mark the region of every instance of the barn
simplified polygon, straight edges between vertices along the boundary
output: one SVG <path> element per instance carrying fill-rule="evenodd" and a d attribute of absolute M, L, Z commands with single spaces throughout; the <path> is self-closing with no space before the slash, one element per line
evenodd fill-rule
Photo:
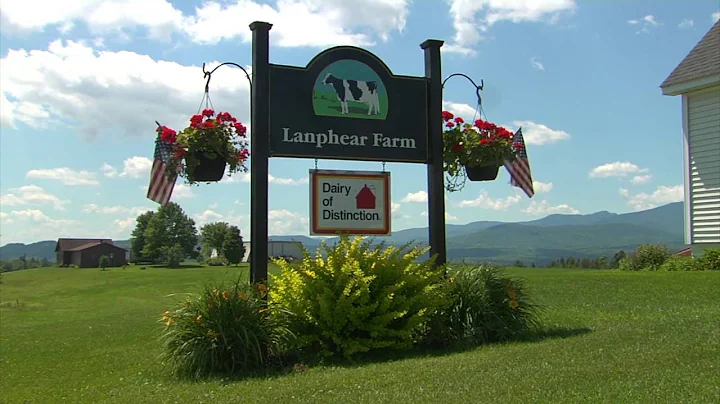
<path fill-rule="evenodd" d="M 714 25 L 676 67 L 660 86 L 664 95 L 673 96 L 680 96 L 681 102 L 683 140 L 685 227 L 685 243 L 691 245 L 692 256 L 701 255 L 703 250 L 710 248 L 720 248 L 720 19 Z"/>
<path fill-rule="evenodd" d="M 99 267 L 100 256 L 107 255 L 110 261 L 109 266 L 114 267 L 126 265 L 128 251 L 113 244 L 112 239 L 85 239 L 61 238 L 57 241 L 55 250 L 57 263 L 62 266 L 74 265 L 80 267 Z"/>

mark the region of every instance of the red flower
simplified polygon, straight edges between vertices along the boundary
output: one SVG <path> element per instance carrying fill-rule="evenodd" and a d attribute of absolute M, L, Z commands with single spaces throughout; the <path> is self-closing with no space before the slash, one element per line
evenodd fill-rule
<path fill-rule="evenodd" d="M 484 145 L 490 143 L 490 139 L 486 138 L 481 138 L 480 143 L 482 145 Z"/>
<path fill-rule="evenodd" d="M 458 152 L 462 151 L 463 147 L 464 146 L 460 143 L 457 143 L 453 146 L 452 151 L 454 152 Z"/>
<path fill-rule="evenodd" d="M 442 117 L 444 121 L 448 121 L 453 119 L 454 117 L 454 115 L 448 111 L 443 111 L 442 113 Z"/>
<path fill-rule="evenodd" d="M 213 121 L 207 120 L 209 121 L 205 121 L 203 125 L 204 125 L 205 128 L 213 128 L 215 126 Z"/>
<path fill-rule="evenodd" d="M 242 123 L 236 122 L 234 125 L 236 132 L 240 135 L 238 136 L 245 137 L 246 135 L 247 129 Z"/>
<path fill-rule="evenodd" d="M 249 152 L 247 149 L 243 149 L 238 151 L 237 150 L 236 157 L 237 161 L 240 162 L 245 161 L 249 154 Z"/>
<path fill-rule="evenodd" d="M 449 121 L 446 123 L 446 127 L 451 128 L 452 128 L 456 125 L 453 122 Z"/>
<path fill-rule="evenodd" d="M 202 112 L 202 116 L 209 117 L 213 116 L 215 114 L 214 110 L 210 109 L 204 109 Z"/>
<path fill-rule="evenodd" d="M 203 116 L 199 114 L 195 114 L 197 115 L 193 115 L 190 119 L 190 123 L 194 126 L 201 123 L 203 118 Z"/>
<path fill-rule="evenodd" d="M 456 124 L 460 124 L 464 123 L 464 121 L 462 117 L 456 117 L 454 120 Z"/>
<path fill-rule="evenodd" d="M 174 144 L 177 138 L 177 136 L 176 131 L 173 130 L 165 126 L 163 126 L 157 130 L 160 132 L 160 139 L 170 144 Z"/>

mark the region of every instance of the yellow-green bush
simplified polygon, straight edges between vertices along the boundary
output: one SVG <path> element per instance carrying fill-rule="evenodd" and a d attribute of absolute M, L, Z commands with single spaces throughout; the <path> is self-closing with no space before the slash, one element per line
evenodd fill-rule
<path fill-rule="evenodd" d="M 698 260 L 698 264 L 701 270 L 712 271 L 720 271 L 720 251 L 717 249 L 711 249 L 709 248 L 704 250 L 702 255 Z"/>
<path fill-rule="evenodd" d="M 660 267 L 660 271 L 693 271 L 702 270 L 697 260 L 691 257 L 687 256 L 683 256 L 673 255 L 668 258 Z"/>
<path fill-rule="evenodd" d="M 343 236 L 334 248 L 323 244 L 314 257 L 305 251 L 303 260 L 291 263 L 279 259 L 275 262 L 283 269 L 279 277 L 273 277 L 273 287 L 270 293 L 271 299 L 291 314 L 291 327 L 297 337 L 296 346 L 299 350 L 318 351 L 325 356 L 341 355 L 349 359 L 355 354 L 383 348 L 400 349 L 412 347 L 427 316 L 442 304 L 443 298 L 439 292 L 440 282 L 444 273 L 444 267 L 434 265 L 434 259 L 418 260 L 428 250 L 408 245 L 400 247 L 382 245 L 375 247 L 361 236 L 352 240 Z"/>

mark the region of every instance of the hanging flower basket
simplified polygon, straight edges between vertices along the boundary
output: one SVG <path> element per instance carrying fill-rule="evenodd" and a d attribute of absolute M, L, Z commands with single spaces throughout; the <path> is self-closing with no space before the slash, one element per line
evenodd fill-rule
<path fill-rule="evenodd" d="M 228 177 L 237 172 L 247 172 L 246 161 L 249 155 L 247 148 L 246 127 L 226 111 L 216 114 L 212 109 L 204 109 L 201 114 L 193 115 L 190 119 L 190 125 L 178 133 L 165 126 L 158 128 L 160 138 L 173 146 L 173 155 L 167 165 L 168 172 L 175 173 L 184 178 L 188 184 L 195 184 L 199 182 L 216 182 L 222 179 L 227 168 Z"/>
<path fill-rule="evenodd" d="M 500 165 L 494 165 L 471 166 L 466 166 L 465 169 L 467 177 L 470 181 L 491 181 L 496 179 L 499 172 Z"/>
<path fill-rule="evenodd" d="M 513 143 L 513 133 L 492 123 L 478 119 L 472 124 L 466 123 L 462 117 L 456 117 L 448 111 L 443 111 L 443 119 L 446 129 L 443 135 L 443 145 L 444 169 L 448 176 L 446 187 L 448 191 L 453 192 L 463 188 L 466 180 L 475 181 L 491 181 L 496 179 L 500 168 L 506 160 L 513 161 L 517 152 L 522 145 L 518 143 Z"/>
<path fill-rule="evenodd" d="M 197 163 L 191 175 L 193 181 L 200 182 L 213 182 L 221 180 L 224 174 L 227 165 L 226 161 L 222 159 L 216 154 L 211 152 L 207 153 L 200 151 L 195 151 L 191 157 L 197 161 Z"/>

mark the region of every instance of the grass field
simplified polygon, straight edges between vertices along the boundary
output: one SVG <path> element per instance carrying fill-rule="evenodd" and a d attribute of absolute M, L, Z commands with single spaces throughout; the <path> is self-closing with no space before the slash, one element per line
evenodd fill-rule
<path fill-rule="evenodd" d="M 312 367 L 306 372 L 233 381 L 214 380 L 196 383 L 171 379 L 155 359 L 160 349 L 158 316 L 182 296 L 167 295 L 198 291 L 204 282 L 247 274 L 247 268 L 208 267 L 175 269 L 130 267 L 103 272 L 97 269 L 45 268 L 6 273 L 0 286 L 0 394 L 2 403 L 101 402 L 168 403 L 262 402 L 343 403 L 368 402 L 395 403 L 587 402 L 710 403 L 720 400 L 720 273 L 639 272 L 635 273 L 599 270 L 533 269 L 509 269 L 510 274 L 524 277 L 537 300 L 547 307 L 542 317 L 548 326 L 556 328 L 552 337 L 531 341 L 481 347 L 469 351 L 411 355 L 361 364 Z"/>
<path fill-rule="evenodd" d="M 314 110 L 316 115 L 331 116 L 339 116 L 351 118 L 374 119 L 385 119 L 387 115 L 388 103 L 388 99 L 386 94 L 382 93 L 379 98 L 380 109 L 380 113 L 368 115 L 368 105 L 363 103 L 351 101 L 348 102 L 348 110 L 349 114 L 341 115 L 341 107 L 336 94 L 332 91 L 328 92 L 321 92 L 315 91 L 313 97 L 313 102 Z"/>

